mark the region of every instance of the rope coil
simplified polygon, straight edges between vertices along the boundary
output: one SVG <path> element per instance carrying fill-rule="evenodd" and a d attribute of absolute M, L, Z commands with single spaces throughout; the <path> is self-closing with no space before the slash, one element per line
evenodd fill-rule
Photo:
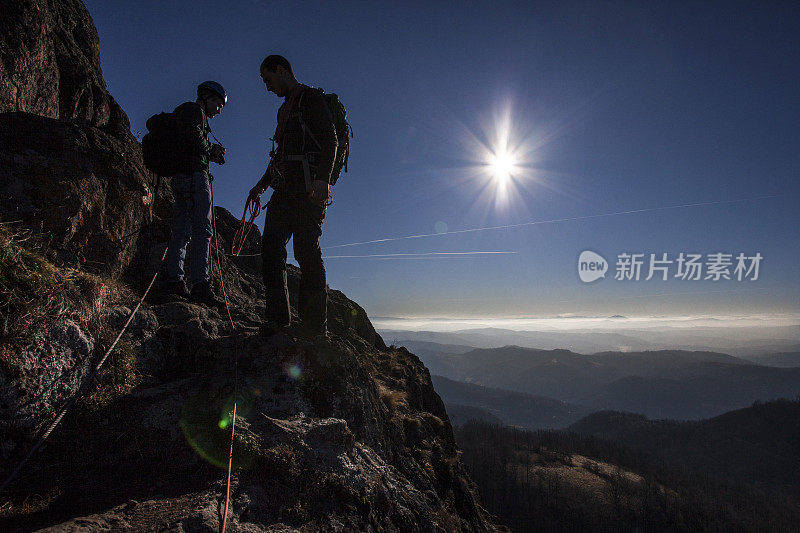
<path fill-rule="evenodd" d="M 240 223 L 231 243 L 231 253 L 234 258 L 239 256 L 246 241 L 247 236 L 254 225 L 254 220 L 259 214 L 261 210 L 260 196 L 256 197 L 248 197 Z M 249 212 L 249 220 L 245 221 Z M 213 205 L 213 191 L 212 193 L 212 207 Z M 215 240 L 216 238 L 216 228 L 215 230 Z"/>

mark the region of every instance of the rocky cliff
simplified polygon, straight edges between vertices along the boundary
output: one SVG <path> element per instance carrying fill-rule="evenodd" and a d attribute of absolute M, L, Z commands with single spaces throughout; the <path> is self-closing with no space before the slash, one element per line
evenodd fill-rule
<path fill-rule="evenodd" d="M 48 256 L 89 271 L 116 277 L 128 270 L 139 247 L 139 228 L 152 220 L 152 195 L 148 182 L 153 181 L 141 162 L 141 147 L 132 134 L 127 116 L 106 89 L 100 68 L 98 36 L 87 10 L 80 1 L 19 0 L 4 3 L 0 15 L 0 191 L 0 216 L 5 222 L 20 221 L 35 232 L 37 239 L 45 245 Z M 169 192 L 157 208 L 168 209 L 155 215 L 169 216 Z"/>
<path fill-rule="evenodd" d="M 0 494 L 0 529 L 70 531 L 218 531 L 221 522 L 233 400 L 237 401 L 230 531 L 492 531 L 498 529 L 481 505 L 456 448 L 448 416 L 423 364 L 405 349 L 385 346 L 361 307 L 336 290 L 329 290 L 330 339 L 312 340 L 283 334 L 264 340 L 256 332 L 264 302 L 257 257 L 233 259 L 222 254 L 222 270 L 237 330 L 232 331 L 223 310 L 172 299 L 152 299 L 140 310 L 99 377 L 4 494 Z M 4 3 L 0 18 L 0 322 L 0 478 L 5 479 L 65 400 L 73 395 L 124 323 L 141 294 L 142 282 L 156 271 L 168 237 L 171 196 L 167 185 L 155 199 L 126 115 L 107 92 L 100 72 L 98 37 L 86 8 L 77 0 L 25 0 Z M 225 210 L 216 208 L 220 250 L 227 250 L 237 221 Z M 245 250 L 259 249 L 259 234 L 249 236 Z M 291 271 L 290 288 L 296 300 L 297 272 Z"/>

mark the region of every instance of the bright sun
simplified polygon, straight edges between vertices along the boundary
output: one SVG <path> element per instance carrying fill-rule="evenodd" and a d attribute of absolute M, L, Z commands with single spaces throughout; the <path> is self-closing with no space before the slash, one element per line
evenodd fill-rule
<path fill-rule="evenodd" d="M 505 184 L 509 181 L 516 164 L 512 155 L 507 152 L 500 151 L 491 155 L 489 162 L 490 171 L 495 180 L 500 184 Z"/>
<path fill-rule="evenodd" d="M 534 148 L 531 144 L 530 134 L 522 135 L 519 127 L 513 128 L 511 103 L 507 102 L 503 107 L 497 109 L 492 121 L 484 121 L 482 133 L 478 134 L 466 131 L 465 140 L 470 153 L 468 157 L 469 163 L 464 176 L 478 187 L 480 202 L 487 201 L 493 203 L 495 208 L 504 210 L 517 204 L 532 179 L 532 162 L 531 158 Z"/>

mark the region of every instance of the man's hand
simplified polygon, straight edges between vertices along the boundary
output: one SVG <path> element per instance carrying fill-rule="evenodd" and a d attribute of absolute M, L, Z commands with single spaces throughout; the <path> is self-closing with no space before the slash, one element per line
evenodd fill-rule
<path fill-rule="evenodd" d="M 220 145 L 216 143 L 212 145 L 211 153 L 209 155 L 209 160 L 219 164 L 225 164 L 224 156 L 226 149 Z"/>
<path fill-rule="evenodd" d="M 310 201 L 316 205 L 323 206 L 326 204 L 329 196 L 329 185 L 327 181 L 321 180 L 314 180 L 312 184 L 312 189 L 309 195 Z"/>
<path fill-rule="evenodd" d="M 265 191 L 260 182 L 251 189 L 249 194 L 248 199 L 254 201 L 260 201 L 260 197 Z"/>

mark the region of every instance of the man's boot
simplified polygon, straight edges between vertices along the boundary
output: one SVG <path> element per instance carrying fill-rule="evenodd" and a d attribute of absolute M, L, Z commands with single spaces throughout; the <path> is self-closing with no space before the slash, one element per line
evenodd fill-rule
<path fill-rule="evenodd" d="M 195 284 L 192 288 L 190 295 L 191 300 L 196 303 L 217 307 L 221 306 L 223 304 L 216 297 L 213 292 L 210 281 L 206 281 Z"/>
<path fill-rule="evenodd" d="M 162 287 L 161 294 L 166 295 L 176 295 L 185 298 L 189 297 L 190 293 L 189 293 L 183 280 L 177 281 L 168 281 L 164 283 Z"/>
<path fill-rule="evenodd" d="M 259 334 L 263 339 L 268 339 L 277 334 L 283 333 L 284 334 L 291 334 L 291 326 L 287 325 L 279 325 L 273 322 L 268 321 L 264 321 L 259 327 Z"/>

